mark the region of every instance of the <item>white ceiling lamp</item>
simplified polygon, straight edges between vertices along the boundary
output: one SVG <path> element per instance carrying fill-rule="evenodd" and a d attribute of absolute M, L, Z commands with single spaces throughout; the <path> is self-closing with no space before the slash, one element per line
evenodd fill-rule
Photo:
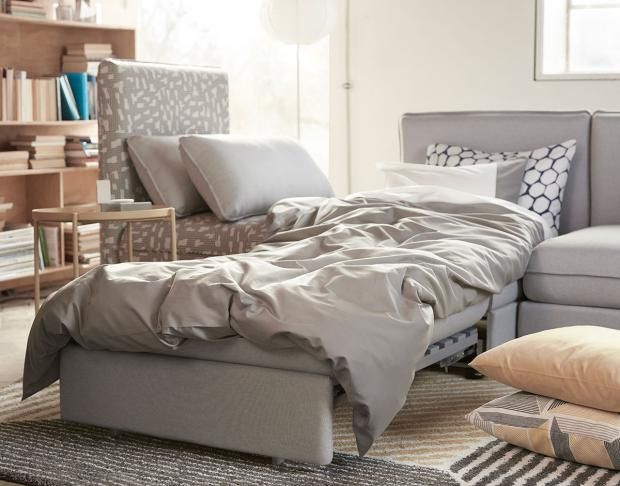
<path fill-rule="evenodd" d="M 301 133 L 300 94 L 300 45 L 306 45 L 314 43 L 327 36 L 335 25 L 336 15 L 336 0 L 264 0 L 261 9 L 261 21 L 266 31 L 278 40 L 284 43 L 296 46 L 296 78 L 297 100 L 297 136 L 299 140 Z"/>

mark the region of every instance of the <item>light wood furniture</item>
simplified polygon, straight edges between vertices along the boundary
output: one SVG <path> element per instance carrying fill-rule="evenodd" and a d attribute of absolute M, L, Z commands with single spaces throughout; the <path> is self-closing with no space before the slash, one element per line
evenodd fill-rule
<path fill-rule="evenodd" d="M 173 261 L 177 259 L 176 224 L 175 212 L 174 208 L 155 206 L 149 209 L 130 211 L 100 211 L 97 205 L 82 205 L 71 207 L 36 209 L 32 210 L 32 219 L 34 227 L 34 287 L 35 309 L 39 310 L 40 300 L 39 244 L 39 234 L 38 230 L 41 223 L 72 223 L 72 246 L 74 250 L 73 267 L 73 278 L 79 277 L 84 270 L 76 257 L 78 253 L 78 225 L 88 223 L 121 222 L 127 223 L 127 230 L 128 260 L 132 262 L 133 254 L 132 222 L 159 221 L 164 220 L 169 222 L 171 226 L 171 257 Z"/>
<path fill-rule="evenodd" d="M 61 71 L 61 62 L 64 46 L 71 43 L 111 43 L 115 57 L 127 59 L 135 59 L 135 29 L 78 22 L 22 18 L 6 14 L 0 14 L 0 66 L 27 71 L 29 77 L 58 75 Z M 7 224 L 22 224 L 31 222 L 31 211 L 36 208 L 61 207 L 96 202 L 95 182 L 99 176 L 96 168 L 62 168 L 64 169 L 0 171 L 0 196 L 14 203 L 14 207 L 6 213 Z M 81 135 L 97 137 L 98 128 L 97 121 L 54 121 L 40 122 L 0 121 L 0 150 L 11 150 L 10 143 L 19 134 L 60 135 Z M 62 282 L 71 278 L 72 266 L 64 263 L 64 238 L 60 242 L 62 264 L 58 267 L 52 267 L 41 272 L 40 279 L 43 284 Z M 0 274 L 0 290 L 29 287 L 34 284 L 34 274 L 5 280 Z"/>

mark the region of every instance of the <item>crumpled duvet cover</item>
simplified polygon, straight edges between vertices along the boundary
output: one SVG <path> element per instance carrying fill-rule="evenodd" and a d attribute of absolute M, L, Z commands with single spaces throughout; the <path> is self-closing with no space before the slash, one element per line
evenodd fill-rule
<path fill-rule="evenodd" d="M 238 335 L 266 348 L 298 347 L 330 365 L 335 380 L 343 387 L 354 409 L 353 426 L 360 454 L 364 455 L 403 405 L 418 361 L 422 358 L 431 338 L 435 317 L 444 318 L 501 291 L 506 284 L 523 277 L 532 249 L 545 238 L 545 225 L 540 217 L 508 202 L 430 186 L 422 186 L 354 194 L 345 198 L 308 198 L 284 200 L 271 207 L 269 217 L 277 233 L 250 253 L 188 261 L 102 265 L 63 287 L 45 302 L 36 317 L 30 333 L 24 371 L 24 399 L 59 379 L 59 353 L 71 340 L 88 349 L 153 353 L 154 343 L 162 349 L 180 347 L 185 340 L 216 340 Z"/>

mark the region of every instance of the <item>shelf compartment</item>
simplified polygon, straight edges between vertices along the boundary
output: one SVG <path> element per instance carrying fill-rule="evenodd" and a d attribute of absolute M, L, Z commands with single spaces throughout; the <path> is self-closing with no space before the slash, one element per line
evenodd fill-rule
<path fill-rule="evenodd" d="M 46 268 L 40 272 L 40 281 L 42 287 L 49 284 L 69 281 L 73 279 L 73 268 L 72 264 L 67 264 L 56 267 Z M 0 291 L 12 289 L 32 288 L 34 284 L 34 267 L 32 273 L 17 277 L 6 279 L 0 278 Z M 89 264 L 80 264 L 80 275 L 98 266 Z"/>

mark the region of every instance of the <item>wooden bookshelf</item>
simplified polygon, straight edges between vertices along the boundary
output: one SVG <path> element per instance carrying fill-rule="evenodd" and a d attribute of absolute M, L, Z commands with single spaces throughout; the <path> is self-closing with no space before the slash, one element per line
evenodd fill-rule
<path fill-rule="evenodd" d="M 8 14 L 0 14 L 0 66 L 26 71 L 30 77 L 53 76 L 61 73 L 61 61 L 65 45 L 76 43 L 111 43 L 115 57 L 135 60 L 135 29 L 124 27 L 76 22 L 16 17 Z M 66 168 L 58 169 L 0 171 L 0 195 L 15 205 L 6 215 L 7 224 L 19 224 L 31 222 L 31 213 L 34 208 L 61 207 L 96 202 L 97 168 Z M 10 149 L 10 143 L 19 134 L 62 135 L 84 135 L 96 137 L 98 129 L 97 121 L 0 121 L 0 150 Z M 72 279 L 72 264 L 68 263 L 44 270 L 41 275 L 42 284 L 60 283 Z M 15 288 L 27 288 L 33 285 L 33 276 L 27 275 L 12 279 L 0 279 L 0 291 Z M 86 271 L 91 268 L 87 265 L 81 265 L 81 270 Z M 64 242 L 61 236 L 61 253 L 64 253 Z"/>
<path fill-rule="evenodd" d="M 59 74 L 61 67 L 61 62 L 64 46 L 73 43 L 111 43 L 114 54 L 117 58 L 135 59 L 135 30 L 123 27 L 116 27 L 68 21 L 58 21 L 23 18 L 5 14 L 0 14 L 0 65 L 26 71 L 33 76 L 43 76 Z"/>

